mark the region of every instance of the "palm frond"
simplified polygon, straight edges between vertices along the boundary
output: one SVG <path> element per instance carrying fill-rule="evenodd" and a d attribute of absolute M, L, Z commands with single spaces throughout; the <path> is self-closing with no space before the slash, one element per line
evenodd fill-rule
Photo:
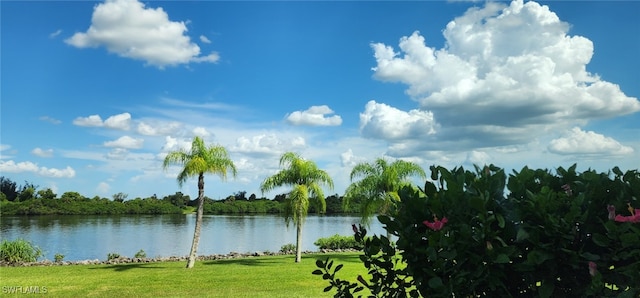
<path fill-rule="evenodd" d="M 293 187 L 285 202 L 285 220 L 287 224 L 291 219 L 297 224 L 302 222 L 306 216 L 310 202 L 314 204 L 320 212 L 326 211 L 326 203 L 323 190 L 321 186 L 323 185 L 333 189 L 333 181 L 329 175 L 324 171 L 318 168 L 316 164 L 312 161 L 301 158 L 298 154 L 291 152 L 285 152 L 280 159 L 280 166 L 282 169 L 273 175 L 268 177 L 261 183 L 260 188 L 263 193 L 270 191 L 278 187 L 287 186 Z"/>
<path fill-rule="evenodd" d="M 178 175 L 177 180 L 180 186 L 189 178 L 198 176 L 201 173 L 210 173 L 219 175 L 222 180 L 226 179 L 229 170 L 235 178 L 237 171 L 235 166 L 224 147 L 218 145 L 207 147 L 204 142 L 200 137 L 194 137 L 190 151 L 180 150 L 169 152 L 162 163 L 165 170 L 171 165 L 182 165 L 183 167 Z"/>
<path fill-rule="evenodd" d="M 371 163 L 359 163 L 351 171 L 350 176 L 352 183 L 346 188 L 345 199 L 343 204 L 347 209 L 352 200 L 359 199 L 361 202 L 361 211 L 362 221 L 366 223 L 377 212 L 385 213 L 389 210 L 391 205 L 400 200 L 397 193 L 401 186 L 406 183 L 408 178 L 412 176 L 418 176 L 422 178 L 427 178 L 424 170 L 416 163 L 400 160 L 389 163 L 385 158 L 379 158 Z M 359 178 L 358 182 L 353 180 Z"/>

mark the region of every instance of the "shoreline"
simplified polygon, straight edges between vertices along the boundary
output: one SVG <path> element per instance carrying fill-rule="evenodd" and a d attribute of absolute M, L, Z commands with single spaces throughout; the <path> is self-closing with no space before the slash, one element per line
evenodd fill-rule
<path fill-rule="evenodd" d="M 188 256 L 172 256 L 168 257 L 142 258 L 121 257 L 108 260 L 101 260 L 97 259 L 91 260 L 62 261 L 58 262 L 47 260 L 32 262 L 12 262 L 0 261 L 0 267 L 22 267 L 45 266 L 66 266 L 89 265 L 109 265 L 124 264 L 145 263 L 172 262 L 187 261 Z M 218 254 L 197 256 L 196 261 L 205 261 L 222 260 L 270 256 L 291 255 L 295 255 L 295 251 L 283 252 L 259 252 L 245 253 L 231 252 L 227 254 Z M 359 252 L 362 250 L 350 249 L 322 249 L 318 251 L 302 251 L 302 255 L 317 254 L 340 253 L 355 252 Z"/>

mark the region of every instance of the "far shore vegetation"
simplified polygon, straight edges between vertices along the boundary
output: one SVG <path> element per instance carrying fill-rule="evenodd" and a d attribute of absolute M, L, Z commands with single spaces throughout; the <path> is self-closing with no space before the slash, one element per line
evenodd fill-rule
<path fill-rule="evenodd" d="M 127 194 L 117 193 L 110 198 L 95 196 L 91 198 L 72 191 L 58 195 L 48 188 L 42 189 L 26 181 L 24 185 L 20 185 L 3 175 L 0 179 L 0 213 L 5 216 L 12 215 L 104 215 L 147 214 L 180 214 L 196 212 L 197 198 L 193 198 L 180 192 L 160 197 L 155 194 L 144 198 L 128 198 Z M 204 196 L 204 214 L 283 214 L 285 206 L 286 194 L 279 194 L 272 198 L 259 197 L 255 194 L 249 194 L 245 191 L 239 191 L 229 195 L 224 199 L 216 200 Z M 326 197 L 326 209 L 324 214 L 334 215 L 343 214 L 357 214 L 361 211 L 359 201 L 350 201 L 348 208 L 344 208 L 342 196 L 336 194 Z M 309 214 L 320 214 L 314 206 L 309 206 Z"/>

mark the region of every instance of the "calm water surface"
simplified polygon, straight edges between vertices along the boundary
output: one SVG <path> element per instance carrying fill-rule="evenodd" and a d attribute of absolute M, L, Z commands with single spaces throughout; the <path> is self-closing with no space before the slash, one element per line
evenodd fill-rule
<path fill-rule="evenodd" d="M 24 238 L 39 246 L 45 253 L 44 259 L 53 260 L 54 255 L 58 253 L 65 255 L 65 260 L 106 259 L 107 253 L 118 253 L 123 256 L 132 257 L 142 248 L 149 257 L 187 255 L 190 248 L 195 222 L 195 214 L 183 215 L 92 216 L 1 216 L 0 238 L 11 240 L 18 238 Z M 238 216 L 204 215 L 198 255 L 223 254 L 234 252 L 278 251 L 282 245 L 295 242 L 295 226 L 292 224 L 287 228 L 282 217 L 273 215 Z M 302 249 L 314 251 L 318 249 L 313 243 L 319 238 L 335 235 L 352 235 L 351 224 L 358 223 L 360 218 L 351 216 L 310 216 L 306 220 L 303 230 L 303 242 Z M 369 229 L 371 234 L 385 234 L 381 224 L 374 219 Z"/>

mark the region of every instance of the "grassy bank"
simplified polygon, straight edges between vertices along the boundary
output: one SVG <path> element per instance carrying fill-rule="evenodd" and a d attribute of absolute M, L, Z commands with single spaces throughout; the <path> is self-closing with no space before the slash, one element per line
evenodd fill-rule
<path fill-rule="evenodd" d="M 294 257 L 290 255 L 280 256 L 254 257 L 238 259 L 197 262 L 193 269 L 184 269 L 185 262 L 171 262 L 106 265 L 31 267 L 0 267 L 0 284 L 3 296 L 8 292 L 15 290 L 26 292 L 29 287 L 38 287 L 41 292 L 45 289 L 48 296 L 59 297 L 227 297 L 332 297 L 332 293 L 323 293 L 323 290 L 329 283 L 310 273 L 316 269 L 315 261 L 330 256 L 335 262 L 344 264 L 343 269 L 338 273 L 338 277 L 354 280 L 358 274 L 366 275 L 366 270 L 358 258 L 359 253 L 344 253 L 340 254 L 316 254 L 304 255 L 301 264 L 294 263 Z"/>

